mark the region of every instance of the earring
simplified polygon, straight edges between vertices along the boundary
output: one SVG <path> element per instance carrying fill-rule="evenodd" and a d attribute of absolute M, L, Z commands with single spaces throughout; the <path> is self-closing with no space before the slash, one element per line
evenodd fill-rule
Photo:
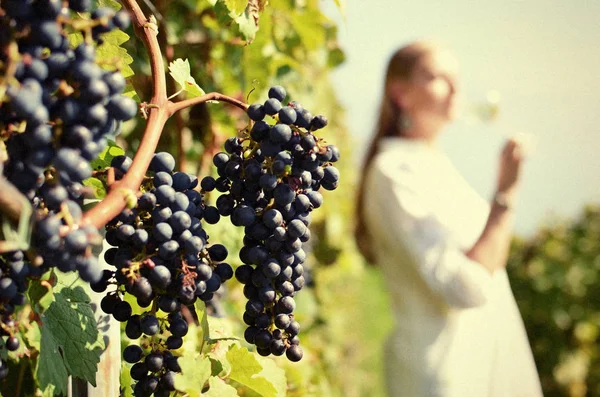
<path fill-rule="evenodd" d="M 397 129 L 401 132 L 405 131 L 411 127 L 412 126 L 412 122 L 410 118 L 406 115 L 400 114 L 398 115 L 397 124 Z"/>

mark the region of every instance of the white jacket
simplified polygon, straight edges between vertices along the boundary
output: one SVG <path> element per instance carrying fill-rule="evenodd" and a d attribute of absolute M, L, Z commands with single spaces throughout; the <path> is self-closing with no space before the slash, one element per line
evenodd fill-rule
<path fill-rule="evenodd" d="M 542 395 L 538 376 L 525 330 L 505 271 L 496 271 L 493 277 L 481 264 L 470 259 L 464 253 L 479 239 L 487 220 L 490 205 L 474 191 L 440 150 L 429 146 L 423 141 L 398 138 L 385 138 L 367 174 L 364 213 L 367 225 L 372 234 L 377 260 L 387 280 L 392 299 L 396 322 L 396 327 L 385 348 L 386 379 L 389 397 L 538 397 Z"/>

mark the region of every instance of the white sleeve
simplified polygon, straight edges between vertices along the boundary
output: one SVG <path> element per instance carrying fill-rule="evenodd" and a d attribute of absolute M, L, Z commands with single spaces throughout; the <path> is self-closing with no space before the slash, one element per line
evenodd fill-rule
<path fill-rule="evenodd" d="M 391 245 L 402 244 L 413 259 L 419 273 L 430 289 L 436 293 L 450 306 L 461 308 L 475 307 L 484 304 L 487 300 L 488 291 L 491 291 L 492 276 L 481 264 L 468 258 L 459 246 L 452 232 L 441 222 L 431 206 L 426 204 L 432 197 L 426 197 L 423 187 L 423 182 L 408 168 L 396 168 L 392 170 L 385 170 L 375 165 L 373 172 L 373 191 L 366 194 L 375 194 L 378 210 L 385 212 L 379 219 L 384 219 L 383 234 Z"/>

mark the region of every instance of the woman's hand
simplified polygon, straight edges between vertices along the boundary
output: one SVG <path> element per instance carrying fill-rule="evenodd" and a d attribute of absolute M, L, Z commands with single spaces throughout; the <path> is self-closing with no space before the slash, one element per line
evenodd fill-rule
<path fill-rule="evenodd" d="M 505 145 L 500 156 L 500 162 L 498 176 L 497 192 L 509 194 L 513 194 L 516 189 L 518 184 L 522 160 L 523 160 L 523 152 L 520 141 L 511 137 Z"/>

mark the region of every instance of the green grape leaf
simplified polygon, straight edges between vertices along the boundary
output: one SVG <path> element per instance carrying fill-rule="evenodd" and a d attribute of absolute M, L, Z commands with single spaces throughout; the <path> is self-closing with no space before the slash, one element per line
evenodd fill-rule
<path fill-rule="evenodd" d="M 67 382 L 68 374 L 58 344 L 49 332 L 41 332 L 40 353 L 36 372 L 40 387 L 46 395 L 47 388 L 54 388 L 57 394 L 67 395 Z M 46 329 L 43 326 L 42 330 Z"/>
<path fill-rule="evenodd" d="M 198 318 L 201 318 L 200 323 L 202 331 L 202 337 L 205 341 L 210 339 L 210 332 L 207 315 L 205 303 L 200 300 L 196 300 L 195 304 L 195 308 Z"/>
<path fill-rule="evenodd" d="M 195 80 L 191 75 L 191 71 L 190 66 L 188 59 L 184 60 L 179 58 L 169 64 L 169 70 L 170 74 L 175 81 L 181 86 L 181 89 L 189 93 L 190 97 L 197 97 L 205 94 L 204 90 L 198 86 Z"/>
<path fill-rule="evenodd" d="M 97 158 L 90 163 L 93 170 L 102 170 L 110 167 L 111 162 L 114 157 L 125 154 L 124 150 L 118 146 L 114 141 L 109 140 L 107 145 L 105 149 L 99 154 Z"/>
<path fill-rule="evenodd" d="M 98 179 L 94 177 L 91 177 L 83 181 L 83 185 L 85 186 L 92 187 L 94 190 L 94 197 L 99 200 L 101 200 L 106 197 L 107 191 L 106 193 L 106 188 L 101 180 Z"/>
<path fill-rule="evenodd" d="M 31 280 L 29 285 L 28 292 L 28 297 L 31 304 L 34 310 L 38 313 L 45 311 L 55 300 L 51 283 L 48 280 L 41 279 L 37 280 Z"/>
<path fill-rule="evenodd" d="M 76 32 L 74 33 L 70 33 L 68 36 L 69 43 L 71 48 L 75 48 L 84 42 L 84 38 L 82 34 L 80 32 Z"/>
<path fill-rule="evenodd" d="M 57 389 L 56 385 L 49 384 L 42 392 L 42 397 L 53 397 L 56 395 L 62 395 L 62 393 L 58 392 Z"/>
<path fill-rule="evenodd" d="M 133 380 L 130 373 L 130 367 L 123 362 L 121 365 L 120 378 L 120 397 L 134 397 L 133 390 Z"/>
<path fill-rule="evenodd" d="M 122 95 L 127 96 L 135 100 L 139 103 L 141 101 L 134 88 L 130 83 L 127 83 L 123 92 Z"/>
<path fill-rule="evenodd" d="M 283 397 L 286 393 L 286 382 L 285 373 L 283 369 L 278 368 L 272 360 L 267 359 L 259 361 L 257 354 L 249 352 L 247 348 L 233 345 L 226 355 L 231 367 L 229 378 L 238 382 L 253 390 L 257 393 L 265 397 Z"/>
<path fill-rule="evenodd" d="M 117 11 L 121 9 L 121 4 L 120 4 L 115 0 L 98 0 L 98 6 L 99 8 L 104 7 L 109 7 Z"/>
<path fill-rule="evenodd" d="M 207 392 L 200 394 L 204 397 L 237 397 L 239 396 L 236 389 L 226 383 L 221 379 L 217 377 L 209 377 L 209 389 Z"/>
<path fill-rule="evenodd" d="M 243 39 L 249 43 L 251 43 L 254 39 L 258 30 L 258 12 L 252 12 L 247 9 L 241 15 L 234 18 L 234 21 L 238 24 L 239 30 L 241 34 Z"/>
<path fill-rule="evenodd" d="M 222 25 L 229 25 L 231 21 L 235 22 L 241 36 L 249 45 L 254 39 L 258 30 L 258 23 L 260 11 L 264 10 L 264 2 L 253 0 L 245 3 L 247 4 L 240 12 L 236 12 L 237 8 L 231 4 L 235 0 L 218 0 L 214 1 L 208 1 L 213 5 L 217 20 Z"/>
<path fill-rule="evenodd" d="M 261 372 L 257 375 L 268 379 L 271 384 L 275 388 L 276 392 L 275 396 L 282 397 L 286 395 L 287 386 L 287 382 L 285 370 L 278 367 L 275 361 L 269 358 L 259 356 L 258 354 L 255 354 L 256 359 L 260 362 L 263 368 Z"/>
<path fill-rule="evenodd" d="M 104 345 L 102 338 L 98 330 L 93 310 L 90 305 L 90 298 L 81 286 L 73 286 L 75 281 L 71 282 L 71 277 L 60 280 L 55 289 L 55 300 L 42 315 L 41 340 L 40 353 L 37 374 L 42 389 L 46 389 L 49 384 L 56 384 L 58 391 L 65 391 L 67 374 L 84 379 L 94 386 L 97 385 L 95 379 L 97 368 Z"/>
<path fill-rule="evenodd" d="M 102 37 L 103 43 L 96 50 L 96 62 L 106 70 L 114 70 L 119 69 L 124 78 L 132 76 L 134 72 L 129 65 L 133 63 L 133 59 L 121 45 L 122 44 L 129 40 L 130 36 L 122 31 L 117 29 L 116 29 L 108 33 L 103 34 Z"/>
<path fill-rule="evenodd" d="M 211 375 L 211 363 L 209 358 L 196 354 L 192 354 L 192 352 L 186 351 L 186 354 L 179 358 L 178 362 L 183 372 L 176 374 L 175 385 L 177 390 L 187 393 L 191 396 L 199 396 L 204 385 Z"/>
<path fill-rule="evenodd" d="M 246 8 L 248 4 L 248 0 L 224 0 L 224 3 L 227 7 L 233 14 L 238 15 L 242 14 Z"/>
<path fill-rule="evenodd" d="M 34 349 L 39 352 L 41 348 L 40 343 L 41 345 L 41 333 L 39 325 L 35 322 L 31 322 L 24 336 L 24 340 L 27 345 L 30 349 Z"/>

